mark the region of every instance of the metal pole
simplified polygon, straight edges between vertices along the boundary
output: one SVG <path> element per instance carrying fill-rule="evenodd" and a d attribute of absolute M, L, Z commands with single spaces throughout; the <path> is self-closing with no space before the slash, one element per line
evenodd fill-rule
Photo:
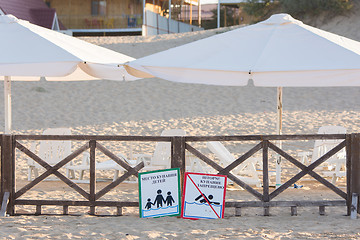
<path fill-rule="evenodd" d="M 282 87 L 278 87 L 277 90 L 277 134 L 280 135 L 282 134 Z M 281 159 L 280 155 L 277 155 L 276 160 L 276 188 L 280 187 L 281 185 Z M 282 148 L 282 141 L 279 141 L 278 144 L 279 148 Z"/>
<path fill-rule="evenodd" d="M 147 36 L 147 32 L 146 21 L 146 0 L 143 0 L 143 16 L 142 31 L 142 36 Z"/>
<path fill-rule="evenodd" d="M 5 134 L 9 134 L 11 133 L 12 125 L 11 127 L 12 120 L 11 101 L 11 77 L 9 76 L 5 76 L 4 79 L 4 95 L 5 113 Z"/>
<path fill-rule="evenodd" d="M 217 28 L 220 28 L 220 0 L 218 0 L 217 15 Z"/>

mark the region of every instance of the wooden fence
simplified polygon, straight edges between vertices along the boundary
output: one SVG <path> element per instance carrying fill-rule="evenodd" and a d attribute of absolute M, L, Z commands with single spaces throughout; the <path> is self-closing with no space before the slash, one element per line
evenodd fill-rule
<path fill-rule="evenodd" d="M 122 207 L 137 207 L 139 203 L 135 201 L 104 201 L 99 199 L 132 175 L 136 177 L 138 173 L 144 166 L 144 162 L 139 163 L 135 166 L 131 166 L 99 143 L 102 142 L 171 142 L 171 166 L 180 168 L 182 179 L 185 171 L 185 157 L 188 152 L 213 168 L 220 174 L 225 175 L 236 184 L 240 186 L 258 199 L 257 201 L 226 201 L 225 206 L 236 208 L 235 214 L 240 216 L 242 207 L 264 207 L 264 215 L 269 215 L 269 207 L 291 207 L 291 213 L 296 216 L 296 206 L 319 206 L 320 215 L 324 213 L 325 206 L 347 206 L 347 215 L 351 210 L 351 197 L 353 193 L 360 193 L 360 141 L 360 134 L 332 134 L 330 135 L 258 135 L 236 136 L 213 136 L 209 137 L 195 136 L 154 137 L 150 136 L 108 136 L 72 135 L 1 135 L 1 197 L 2 207 L 0 213 L 4 215 L 5 211 L 11 215 L 16 214 L 15 205 L 31 205 L 36 206 L 36 214 L 41 214 L 41 205 L 55 205 L 63 207 L 63 214 L 68 214 L 68 206 L 88 206 L 91 214 L 95 214 L 95 207 L 100 206 L 116 207 L 118 216 L 122 214 Z M 343 200 L 299 201 L 277 201 L 273 199 L 306 175 L 309 175 L 338 195 Z M 319 139 L 341 139 L 341 143 L 307 166 L 302 163 L 283 150 L 276 146 L 275 142 L 287 140 L 293 141 L 316 140 Z M 223 167 L 202 153 L 194 147 L 194 142 L 225 141 L 246 142 L 253 141 L 258 142 L 255 146 L 229 165 Z M 73 140 L 86 142 L 81 146 L 54 166 L 51 166 L 30 150 L 21 144 L 21 140 L 33 141 L 44 140 Z M 58 178 L 82 196 L 86 200 L 76 200 L 21 199 L 21 196 L 36 185 L 52 174 Z M 313 170 L 345 147 L 346 153 L 346 191 L 341 190 Z M 263 175 L 261 192 L 250 186 L 231 173 L 233 169 L 259 151 L 262 153 L 262 167 Z M 278 188 L 270 192 L 269 179 L 269 150 L 274 151 L 299 169 L 296 174 Z M 90 172 L 89 191 L 87 192 L 72 180 L 57 171 L 85 151 L 90 151 Z M 96 192 L 96 163 L 95 150 L 99 150 L 126 170 L 125 174 L 119 177 L 102 189 Z M 42 166 L 46 171 L 20 189 L 15 189 L 15 182 L 16 150 L 20 151 Z"/>

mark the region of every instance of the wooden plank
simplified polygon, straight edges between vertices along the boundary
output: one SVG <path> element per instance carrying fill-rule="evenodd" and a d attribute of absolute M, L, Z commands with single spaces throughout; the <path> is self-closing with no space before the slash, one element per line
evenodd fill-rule
<path fill-rule="evenodd" d="M 112 182 L 97 193 L 96 192 L 95 199 L 96 200 L 97 200 L 108 192 L 114 188 L 122 182 L 132 175 L 134 175 L 139 172 L 138 171 L 144 167 L 144 163 L 142 162 L 141 162 L 129 171 L 124 174 L 120 177 L 114 181 Z"/>
<path fill-rule="evenodd" d="M 263 146 L 263 200 L 264 202 L 268 202 L 270 201 L 269 194 L 269 187 L 268 162 L 268 151 L 269 141 L 265 140 L 262 142 Z M 264 216 L 268 216 L 270 215 L 266 215 Z"/>
<path fill-rule="evenodd" d="M 88 201 L 79 201 L 59 200 L 38 200 L 19 199 L 15 200 L 15 205 L 31 205 L 56 206 L 90 206 L 91 203 Z M 115 206 L 124 207 L 137 207 L 139 206 L 139 202 L 129 201 L 95 201 L 95 206 L 99 206 L 106 207 L 106 206 L 111 207 L 117 207 Z"/>
<path fill-rule="evenodd" d="M 219 165 L 217 164 L 213 161 L 204 155 L 188 144 L 185 144 L 185 148 L 195 156 L 209 165 L 219 172 L 220 172 L 224 169 Z M 260 200 L 262 200 L 263 196 L 262 194 L 257 191 L 247 184 L 242 181 L 232 174 L 231 173 L 227 173 L 228 178 L 246 190 Z"/>
<path fill-rule="evenodd" d="M 241 207 L 236 207 L 235 210 L 235 215 L 236 217 L 241 216 Z"/>
<path fill-rule="evenodd" d="M 15 173 L 14 162 L 13 139 L 12 135 L 8 135 L 6 134 L 2 135 L 1 156 L 1 190 L 3 195 L 6 191 L 10 193 L 7 211 L 10 215 L 13 215 L 14 211 L 14 206 L 13 202 L 15 185 Z"/>
<path fill-rule="evenodd" d="M 265 206 L 264 209 L 264 216 L 270 216 L 270 207 L 269 206 Z"/>
<path fill-rule="evenodd" d="M 92 140 L 99 141 L 135 141 L 140 142 L 144 141 L 149 142 L 169 142 L 171 141 L 171 137 L 167 136 L 131 136 L 109 135 L 14 135 L 16 140 L 69 140 L 88 141 Z"/>
<path fill-rule="evenodd" d="M 1 167 L 1 177 L 2 191 L 7 192 L 11 192 L 12 190 L 12 171 L 13 173 L 12 164 L 12 139 L 11 135 L 2 135 L 1 157 L 1 162 L 2 160 Z"/>
<path fill-rule="evenodd" d="M 68 205 L 64 205 L 63 208 L 63 215 L 68 215 L 69 213 L 69 209 L 68 211 L 69 207 Z"/>
<path fill-rule="evenodd" d="M 117 206 L 117 214 L 115 215 L 119 216 L 122 216 L 123 214 L 122 209 L 124 208 Z"/>
<path fill-rule="evenodd" d="M 22 143 L 16 142 L 16 148 L 17 148 L 35 161 L 40 165 L 44 167 L 45 169 L 50 170 L 56 170 L 67 164 L 69 162 L 78 156 L 82 153 L 89 148 L 89 144 L 87 143 L 75 151 L 52 167 L 46 162 L 39 157 L 21 144 Z"/>
<path fill-rule="evenodd" d="M 297 216 L 297 206 L 291 206 L 291 216 Z"/>
<path fill-rule="evenodd" d="M 360 196 L 360 173 L 359 175 L 360 169 L 360 134 L 351 134 L 351 183 L 351 193 L 356 193 Z M 358 208 L 358 213 L 360 213 L 360 208 Z"/>
<path fill-rule="evenodd" d="M 245 161 L 250 157 L 257 152 L 263 147 L 261 142 L 260 142 L 243 155 L 239 157 L 239 158 L 219 172 L 219 174 L 225 174 L 229 172 L 239 165 Z"/>
<path fill-rule="evenodd" d="M 90 207 L 90 215 L 95 215 L 95 204 L 94 206 L 96 191 L 96 182 L 95 157 L 96 141 L 94 140 L 90 140 L 90 182 L 90 191 L 89 200 L 91 204 Z"/>
<path fill-rule="evenodd" d="M 172 138 L 171 145 L 171 168 L 180 168 L 180 180 L 181 190 L 183 187 L 184 178 L 185 168 L 185 144 L 184 137 L 182 136 L 176 136 Z"/>
<path fill-rule="evenodd" d="M 347 134 L 309 134 L 307 135 L 246 135 L 224 136 L 185 136 L 185 142 L 194 142 L 217 141 L 250 141 L 257 140 L 255 141 L 270 140 L 307 140 L 330 139 L 345 139 Z M 140 136 L 98 135 L 14 135 L 16 140 L 80 140 L 88 141 L 92 140 L 101 141 L 142 141 L 165 142 L 170 142 L 172 137 L 162 136 Z"/>
<path fill-rule="evenodd" d="M 321 205 L 323 206 L 319 206 L 319 215 L 323 215 L 321 216 L 325 215 L 325 206 Z"/>
<path fill-rule="evenodd" d="M 186 136 L 185 139 L 186 142 L 195 142 L 216 141 L 257 141 L 270 140 L 268 141 L 275 140 L 308 140 L 331 139 L 344 139 L 346 138 L 346 134 L 310 134 L 306 135 L 248 135 L 226 136 L 205 136 L 207 137 L 201 136 Z"/>
<path fill-rule="evenodd" d="M 107 149 L 103 146 L 100 143 L 96 142 L 96 148 L 106 155 L 107 156 L 113 160 L 123 168 L 129 171 L 133 168 L 126 163 L 120 158 Z M 135 175 L 136 177 L 138 176 L 136 175 Z"/>
<path fill-rule="evenodd" d="M 332 206 L 346 206 L 346 201 L 344 200 L 335 200 L 311 201 L 303 200 L 305 201 L 272 201 L 268 202 L 254 201 L 232 202 L 227 202 L 225 203 L 225 207 L 267 207 L 265 206 L 272 207 L 290 207 L 294 206 L 301 207 Z"/>
<path fill-rule="evenodd" d="M 88 143 L 84 145 L 72 153 L 63 160 L 54 166 L 52 167 L 29 150 L 22 145 L 16 141 L 16 145 L 19 150 L 23 152 L 27 155 L 35 160 L 35 158 L 39 164 L 40 162 L 44 165 L 45 165 L 48 170 L 42 174 L 38 177 L 15 193 L 15 199 L 20 197 L 22 195 L 47 177 L 52 174 L 54 174 L 76 191 L 87 199 L 89 198 L 89 194 L 80 187 L 60 173 L 57 170 L 69 162 L 74 158 L 79 155 L 89 147 Z"/>
<path fill-rule="evenodd" d="M 270 195 L 270 199 L 272 199 L 292 185 L 297 181 L 307 174 L 311 175 L 317 180 L 335 192 L 340 196 L 346 199 L 347 195 L 341 190 L 313 171 L 313 169 L 317 167 L 339 151 L 345 146 L 345 140 L 325 154 L 317 160 L 308 166 L 304 165 L 295 159 L 273 144 L 269 142 L 269 147 L 281 155 L 295 165 L 303 170 L 297 174 L 274 191 Z"/>
<path fill-rule="evenodd" d="M 5 192 L 2 199 L 2 203 L 0 211 L 0 217 L 2 217 L 6 216 L 6 211 L 8 206 L 10 194 L 10 192 Z"/>
<path fill-rule="evenodd" d="M 346 193 L 341 190 L 321 176 L 312 170 L 308 172 L 308 174 L 315 178 L 318 181 L 345 199 L 347 199 L 347 197 Z M 286 159 L 288 160 L 296 166 L 300 168 L 302 170 L 306 170 L 307 168 L 308 167 L 298 161 L 294 158 L 275 145 L 271 143 L 269 143 L 270 148 L 274 150 L 274 151 L 278 153 Z M 272 200 L 272 195 L 270 196 Z"/>
<path fill-rule="evenodd" d="M 41 205 L 36 205 L 36 210 L 35 215 L 41 215 Z"/>
<path fill-rule="evenodd" d="M 347 215 L 350 215 L 351 213 L 351 201 L 352 197 L 351 186 L 352 173 L 351 168 L 351 157 L 352 153 L 351 148 L 351 135 L 347 135 L 346 138 L 346 180 L 347 198 Z"/>

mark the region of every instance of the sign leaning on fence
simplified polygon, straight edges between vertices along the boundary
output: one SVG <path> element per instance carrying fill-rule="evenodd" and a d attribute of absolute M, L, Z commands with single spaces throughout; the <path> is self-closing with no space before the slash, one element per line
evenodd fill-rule
<path fill-rule="evenodd" d="M 173 168 L 175 169 L 170 169 L 139 173 L 139 212 L 141 218 L 155 217 L 168 216 L 176 216 L 180 215 L 180 170 L 179 168 Z"/>
<path fill-rule="evenodd" d="M 227 176 L 221 175 L 208 174 L 194 173 L 190 173 L 186 172 L 184 179 L 184 186 L 182 200 L 182 210 L 181 217 L 188 219 L 210 219 L 223 218 L 225 204 L 226 184 L 227 180 Z"/>

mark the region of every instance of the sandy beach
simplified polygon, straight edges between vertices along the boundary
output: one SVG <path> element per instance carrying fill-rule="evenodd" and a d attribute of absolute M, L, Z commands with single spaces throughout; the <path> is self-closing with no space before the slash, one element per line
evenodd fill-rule
<path fill-rule="evenodd" d="M 276 88 L 207 86 L 203 85 L 175 83 L 156 78 L 139 80 L 131 82 L 100 80 L 96 81 L 52 82 L 12 82 L 13 120 L 13 131 L 17 134 L 41 134 L 44 129 L 60 127 L 70 128 L 73 134 L 159 136 L 164 129 L 181 128 L 190 136 L 276 134 Z M 290 216 L 290 208 L 275 208 L 270 210 L 270 217 L 264 217 L 262 208 L 244 209 L 241 217 L 234 217 L 234 209 L 226 209 L 225 218 L 220 220 L 202 220 L 194 221 L 171 217 L 152 219 L 140 219 L 136 208 L 124 208 L 124 216 L 118 217 L 111 216 L 103 217 L 91 216 L 87 214 L 88 208 L 70 208 L 70 213 L 77 216 L 46 215 L 38 216 L 24 215 L 0 218 L 0 239 L 356 239 L 360 239 L 359 220 L 352 220 L 346 215 L 346 207 L 326 207 L 326 216 L 319 216 L 318 207 L 298 208 L 298 216 Z M 345 126 L 348 133 L 360 133 L 360 87 L 330 87 L 328 88 L 284 88 L 283 105 L 283 134 L 315 134 L 320 126 L 332 125 Z M 229 30 L 224 28 L 198 32 L 144 37 L 140 36 L 122 37 L 81 37 L 86 41 L 138 58 Z M 360 17 L 354 14 L 346 17 L 332 19 L 325 24 L 316 23 L 314 26 L 360 41 Z M 80 197 L 61 182 L 44 182 L 32 190 L 23 198 L 58 199 L 64 197 L 74 199 Z M 312 181 L 301 181 L 304 187 L 300 189 L 289 189 L 278 199 L 339 199 L 334 194 Z M 105 199 L 133 199 L 138 197 L 137 184 L 124 183 L 109 193 Z M 19 160 L 16 164 L 17 188 L 27 184 L 27 165 L 25 157 L 19 156 Z M 229 186 L 226 200 L 250 200 L 255 198 L 236 186 Z M 314 142 L 306 142 L 300 145 L 284 144 L 285 148 L 291 152 L 302 151 L 311 151 Z M 133 146 L 135 153 L 152 153 L 154 145 Z M 106 208 L 97 208 L 98 215 L 110 215 L 115 213 L 116 209 Z M 18 207 L 21 213 L 33 213 L 35 208 Z M 49 213 L 60 213 L 62 209 L 55 207 L 46 207 Z M 242 152 L 233 145 L 228 148 L 236 155 Z M 286 165 L 284 170 L 289 172 L 297 171 Z M 4 111 L 1 106 L 0 111 L 0 119 L 4 119 Z M 111 178 L 113 173 L 104 172 L 104 177 Z M 99 189 L 107 183 L 99 182 Z M 344 187 L 344 178 L 338 184 Z M 81 184 L 83 188 L 88 188 L 88 184 Z M 123 154 L 129 155 L 127 149 Z M 0 98 L 0 106 L 4 104 Z"/>

